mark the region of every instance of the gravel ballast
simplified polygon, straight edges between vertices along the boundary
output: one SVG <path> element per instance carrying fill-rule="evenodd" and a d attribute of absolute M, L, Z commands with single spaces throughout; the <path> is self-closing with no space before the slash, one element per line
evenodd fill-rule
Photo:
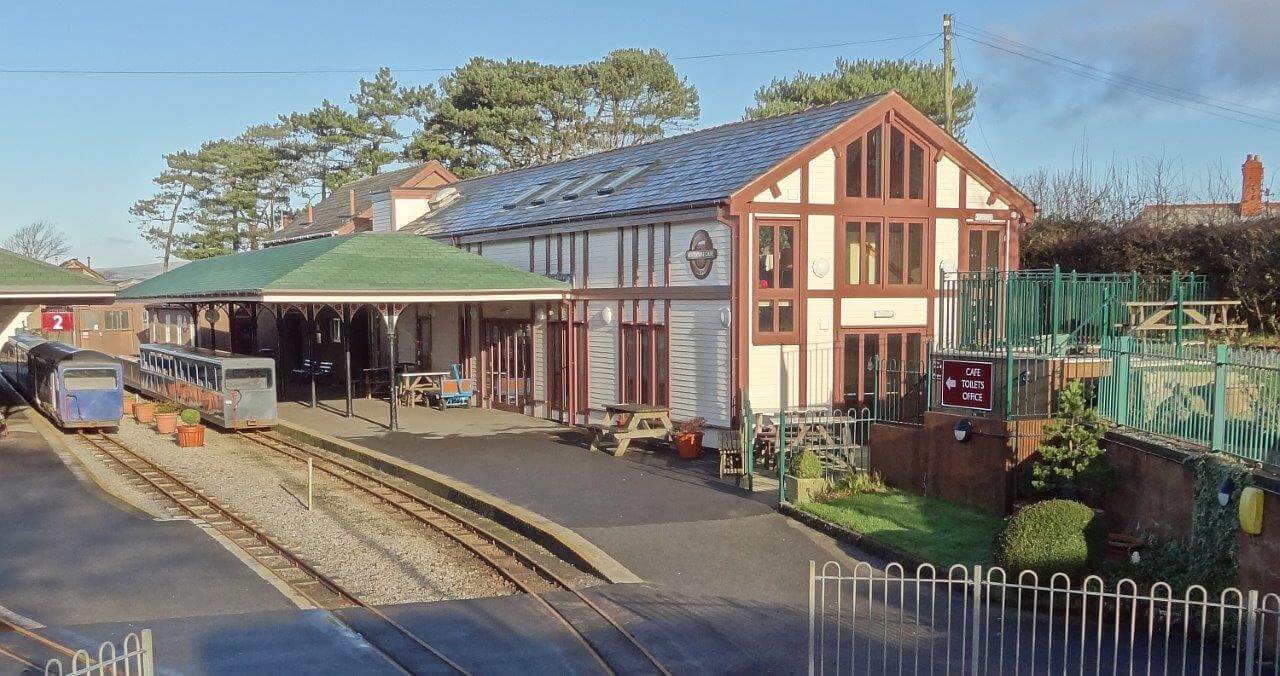
<path fill-rule="evenodd" d="M 331 577 L 368 603 L 381 604 L 478 598 L 513 594 L 515 588 L 478 559 L 443 535 L 399 515 L 322 472 L 315 471 L 313 511 L 306 510 L 307 483 L 306 466 L 244 439 L 207 428 L 204 448 L 180 449 L 172 438 L 126 418 L 120 426 L 118 439 L 131 449 L 163 467 L 259 526 L 318 570 Z M 169 502 L 160 503 L 133 487 L 117 469 L 109 469 L 93 457 L 86 445 L 77 440 L 81 457 L 95 468 L 109 487 L 131 501 L 152 506 L 152 512 L 165 515 Z"/>

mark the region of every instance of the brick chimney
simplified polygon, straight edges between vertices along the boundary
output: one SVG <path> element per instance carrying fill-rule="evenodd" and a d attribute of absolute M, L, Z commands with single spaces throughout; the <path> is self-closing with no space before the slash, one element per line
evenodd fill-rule
<path fill-rule="evenodd" d="M 349 217 L 354 218 L 356 214 L 356 193 L 354 189 L 349 189 Z"/>
<path fill-rule="evenodd" d="M 281 230 L 288 228 L 292 224 L 293 220 L 293 215 L 290 211 L 285 211 L 281 216 Z"/>
<path fill-rule="evenodd" d="M 307 223 L 314 223 L 314 215 L 313 206 L 310 204 L 308 204 L 307 209 Z"/>
<path fill-rule="evenodd" d="M 1263 200 L 1262 186 L 1264 170 L 1258 154 L 1249 154 L 1242 166 L 1242 189 L 1240 207 L 1240 216 L 1245 219 L 1260 216 L 1263 210 Z"/>

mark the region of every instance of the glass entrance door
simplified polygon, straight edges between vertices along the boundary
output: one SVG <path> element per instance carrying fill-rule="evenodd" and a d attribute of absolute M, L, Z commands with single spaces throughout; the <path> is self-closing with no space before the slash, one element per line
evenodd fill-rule
<path fill-rule="evenodd" d="M 531 326 L 526 320 L 482 320 L 481 370 L 481 385 L 485 401 L 490 407 L 522 413 L 530 397 L 531 379 Z"/>

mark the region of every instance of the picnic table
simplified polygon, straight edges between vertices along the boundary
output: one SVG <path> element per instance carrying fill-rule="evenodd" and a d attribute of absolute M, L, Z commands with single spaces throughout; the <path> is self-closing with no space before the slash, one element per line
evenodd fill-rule
<path fill-rule="evenodd" d="M 594 426 L 594 435 L 590 445 L 592 451 L 605 444 L 611 443 L 616 445 L 612 452 L 613 457 L 621 457 L 634 439 L 669 439 L 673 431 L 669 407 L 644 404 L 614 404 L 605 406 L 605 417 L 602 425 Z"/>
<path fill-rule="evenodd" d="M 406 371 L 399 373 L 401 384 L 401 392 L 406 406 L 413 406 L 420 402 L 425 402 L 428 396 L 434 395 L 439 396 L 444 388 L 444 379 L 450 377 L 451 373 L 440 371 Z"/>

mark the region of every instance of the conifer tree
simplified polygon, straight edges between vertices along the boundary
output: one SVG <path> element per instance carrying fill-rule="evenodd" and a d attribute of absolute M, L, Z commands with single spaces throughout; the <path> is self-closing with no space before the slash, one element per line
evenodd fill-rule
<path fill-rule="evenodd" d="M 1031 485 L 1036 492 L 1043 495 L 1082 499 L 1098 499 L 1111 483 L 1112 471 L 1099 443 L 1106 432 L 1106 423 L 1098 412 L 1088 406 L 1083 384 L 1075 379 L 1059 392 L 1058 413 L 1043 427 L 1044 436 L 1031 469 Z"/>

